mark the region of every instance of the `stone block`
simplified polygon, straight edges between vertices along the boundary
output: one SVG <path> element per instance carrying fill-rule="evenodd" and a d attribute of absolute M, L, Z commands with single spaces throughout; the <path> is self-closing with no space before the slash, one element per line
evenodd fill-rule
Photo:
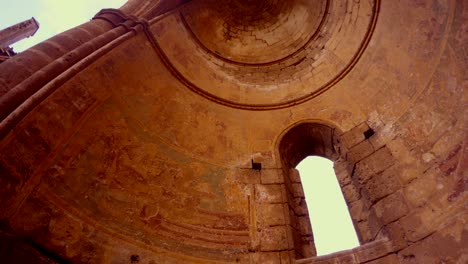
<path fill-rule="evenodd" d="M 296 228 L 297 224 L 297 217 L 295 213 L 291 208 L 289 211 L 289 223 L 292 227 Z"/>
<path fill-rule="evenodd" d="M 295 245 L 291 248 L 299 251 L 301 250 L 300 245 L 302 243 L 302 239 L 300 234 L 298 230 L 292 227 L 290 227 L 292 237 L 293 245 Z"/>
<path fill-rule="evenodd" d="M 392 254 L 387 256 L 386 256 L 382 258 L 377 259 L 370 262 L 367 263 L 369 264 L 398 264 L 400 263 L 398 258 L 396 254 Z"/>
<path fill-rule="evenodd" d="M 353 220 L 353 221 L 357 222 L 366 221 L 368 218 L 369 213 L 369 209 L 363 199 L 356 201 L 351 204 L 350 203 L 349 209 L 350 215 Z"/>
<path fill-rule="evenodd" d="M 366 221 L 362 221 L 364 222 L 358 222 L 356 226 L 356 230 L 359 236 L 359 240 L 363 243 L 365 243 L 369 242 L 373 240 L 373 236 L 369 228 L 368 222 Z"/>
<path fill-rule="evenodd" d="M 294 245 L 295 239 L 298 234 L 297 235 L 297 230 L 292 227 L 291 225 L 287 225 L 286 228 L 287 237 L 288 243 L 288 248 L 290 249 L 294 249 Z"/>
<path fill-rule="evenodd" d="M 363 159 L 368 156 L 374 152 L 374 148 L 373 147 L 368 140 L 365 140 L 355 146 L 347 153 L 346 158 L 349 162 L 354 163 L 355 163 Z"/>
<path fill-rule="evenodd" d="M 299 171 L 296 169 L 290 169 L 289 172 L 289 178 L 292 183 L 301 183 L 301 180 Z"/>
<path fill-rule="evenodd" d="M 347 185 L 342 188 L 343 195 L 345 199 L 347 204 L 350 204 L 360 199 L 361 197 L 361 195 L 359 191 L 355 185 L 351 183 Z"/>
<path fill-rule="evenodd" d="M 341 185 L 360 228 L 364 242 L 374 240 L 387 230 L 392 243 L 392 252 L 366 247 L 360 259 L 366 263 L 397 263 L 395 251 L 404 263 L 467 263 L 466 198 L 466 125 L 465 118 L 468 56 L 467 1 L 358 1 L 161 1 L 133 0 L 125 8 L 131 21 L 141 14 L 137 31 L 130 28 L 133 22 L 112 29 L 107 19 L 95 19 L 96 30 L 87 24 L 23 53 L 2 68 L 0 85 L 11 87 L 21 82 L 12 93 L 17 94 L 15 108 L 36 91 L 28 101 L 41 103 L 37 106 L 20 105 L 8 124 L 8 134 L 0 143 L 0 214 L 6 215 L 1 224 L 9 225 L 40 254 L 80 263 L 177 263 L 192 262 L 295 263 L 291 250 L 295 241 L 299 252 L 309 256 L 314 248 L 299 233 L 312 233 L 303 224 L 307 211 L 300 184 L 299 173 L 280 172 L 281 159 L 296 158 L 312 152 L 335 158 L 334 147 L 340 147 L 352 163 L 359 162 L 354 179 L 351 174 L 355 164 L 341 164 L 336 170 Z M 303 151 L 281 156 L 282 137 L 302 122 L 320 122 L 328 129 L 307 128 L 294 149 Z M 37 263 L 23 256 L 29 251 L 13 248 L 9 254 L 19 258 L 0 259 L 4 263 Z M 343 252 L 330 259 L 317 259 L 316 263 L 352 263 L 355 259 Z M 236 172 L 253 160 L 262 164 L 262 170 L 246 169 L 242 176 Z M 341 135 L 344 141 L 333 144 L 335 132 L 341 129 L 350 130 Z M 385 143 L 391 152 L 376 158 L 373 149 L 386 150 Z M 77 46 L 82 46 L 59 60 L 54 59 Z M 288 241 L 281 245 L 283 224 Z M 96 52 L 82 60 L 83 51 Z M 426 174 L 432 167 L 441 173 Z M 85 43 L 104 31 L 109 33 Z M 181 13 L 170 14 L 165 11 L 178 9 Z M 54 60 L 54 64 L 39 71 L 46 64 Z M 93 101 L 84 93 L 98 96 Z M 377 134 L 367 133 L 370 126 Z M 400 143 L 392 143 L 397 135 Z M 452 154 L 454 146 L 461 148 Z"/>
<path fill-rule="evenodd" d="M 401 186 L 398 175 L 400 171 L 396 166 L 392 166 L 381 173 L 377 174 L 364 184 L 364 187 L 369 197 L 372 201 L 376 201 L 398 190 Z"/>
<path fill-rule="evenodd" d="M 357 163 L 355 171 L 353 177 L 358 178 L 359 182 L 363 183 L 376 174 L 383 171 L 393 165 L 395 161 L 392 155 L 388 149 L 385 147 L 378 150 L 374 153 L 358 163 Z"/>
<path fill-rule="evenodd" d="M 429 235 L 431 232 L 430 228 L 426 226 L 423 217 L 430 209 L 425 206 L 422 209 L 416 210 L 399 220 L 404 229 L 405 235 L 408 241 L 412 242 L 417 241 L 425 236 Z"/>
<path fill-rule="evenodd" d="M 337 171 L 335 168 L 335 174 L 339 183 L 340 186 L 344 186 L 350 184 L 352 179 L 351 180 L 351 175 L 352 171 L 347 169 Z"/>
<path fill-rule="evenodd" d="M 385 256 L 390 252 L 392 252 L 392 246 L 391 241 L 387 240 L 378 240 L 361 246 L 355 249 L 354 252 L 355 256 L 358 261 L 358 263 L 362 263 Z"/>
<path fill-rule="evenodd" d="M 397 251 L 407 246 L 407 243 L 404 229 L 402 227 L 400 221 L 396 221 L 396 222 L 391 223 L 385 227 L 386 232 L 389 238 L 392 242 L 394 251 Z"/>
<path fill-rule="evenodd" d="M 365 220 L 357 221 L 353 219 L 353 222 L 355 226 L 357 232 L 359 236 L 359 241 L 360 239 L 361 243 L 366 243 L 375 240 L 378 234 L 381 230 L 382 228 L 382 224 L 380 220 L 376 215 L 374 210 L 370 208 L 370 210 L 364 212 L 365 216 Z"/>
<path fill-rule="evenodd" d="M 286 226 L 275 226 L 277 227 L 272 227 L 261 229 L 260 234 L 260 247 L 261 251 L 277 251 L 290 249 L 288 247 L 288 238 L 287 233 Z"/>
<path fill-rule="evenodd" d="M 401 169 L 401 173 L 399 174 L 399 178 L 402 184 L 406 184 L 410 182 L 421 175 L 422 174 L 422 170 L 416 167 L 412 166 L 403 166 Z"/>
<path fill-rule="evenodd" d="M 442 230 L 438 231 L 423 239 L 413 244 L 399 252 L 398 256 L 401 264 L 438 263 L 467 263 L 468 259 L 466 248 L 468 244 L 468 233 L 466 229 L 466 217 L 463 216 L 453 219 Z"/>
<path fill-rule="evenodd" d="M 268 185 L 256 184 L 255 187 L 256 201 L 260 203 L 282 203 L 284 200 L 282 187 L 283 188 L 285 187 L 282 185 Z"/>
<path fill-rule="evenodd" d="M 261 183 L 264 184 L 275 184 L 284 183 L 284 177 L 281 169 L 264 169 L 260 171 L 261 179 Z"/>
<path fill-rule="evenodd" d="M 333 165 L 334 169 L 336 175 L 340 175 L 342 174 L 347 175 L 351 175 L 352 171 L 352 167 L 351 167 L 349 162 L 343 158 L 339 158 L 341 159 L 335 160 Z"/>
<path fill-rule="evenodd" d="M 406 215 L 409 211 L 409 210 L 404 197 L 399 191 L 393 194 L 386 197 L 375 204 L 374 208 L 377 215 L 381 220 L 383 224 L 386 224 L 396 220 Z"/>
<path fill-rule="evenodd" d="M 417 159 L 414 154 L 408 147 L 403 138 L 395 138 L 387 143 L 386 146 L 391 151 L 392 155 L 396 157 L 400 160 L 402 160 L 406 163 L 410 164 L 414 164 L 415 163 Z"/>
<path fill-rule="evenodd" d="M 302 184 L 298 183 L 294 183 L 293 185 L 292 183 L 292 190 L 293 196 L 297 198 L 298 197 L 304 197 L 304 193 Z"/>
<path fill-rule="evenodd" d="M 251 254 L 251 263 L 256 263 L 275 264 L 280 264 L 282 263 L 280 255 L 278 252 L 257 252 Z"/>
<path fill-rule="evenodd" d="M 257 184 L 261 183 L 260 173 L 257 171 L 249 169 L 240 169 L 236 171 L 236 179 L 240 182 L 247 184 Z"/>
<path fill-rule="evenodd" d="M 280 252 L 281 264 L 291 264 L 295 263 L 294 258 L 295 260 L 294 251 L 289 250 L 291 251 L 282 251 Z"/>
<path fill-rule="evenodd" d="M 284 203 L 283 206 L 283 214 L 285 218 L 285 224 L 289 225 L 291 224 L 290 213 L 290 208 L 288 203 Z"/>
<path fill-rule="evenodd" d="M 304 198 L 294 198 L 293 203 L 291 204 L 294 214 L 298 216 L 307 215 L 308 213 L 306 202 Z"/>
<path fill-rule="evenodd" d="M 395 127 L 391 124 L 387 124 L 377 130 L 376 128 L 377 133 L 369 139 L 369 141 L 375 149 L 381 148 L 385 145 L 395 137 Z"/>
<path fill-rule="evenodd" d="M 345 254 L 343 255 L 337 256 L 336 258 L 340 264 L 356 264 L 358 263 L 354 254 Z"/>
<path fill-rule="evenodd" d="M 312 235 L 312 229 L 310 220 L 308 216 L 300 216 L 302 217 L 298 217 L 298 228 L 299 232 L 303 235 Z"/>
<path fill-rule="evenodd" d="M 376 216 L 376 213 L 372 210 L 371 209 L 368 213 L 368 218 L 364 221 L 358 222 L 354 221 L 360 240 L 361 243 L 367 243 L 375 240 L 381 230 L 382 226 L 380 219 Z"/>
<path fill-rule="evenodd" d="M 366 123 L 362 123 L 349 131 L 341 135 L 341 137 L 342 141 L 347 148 L 351 148 L 366 139 L 364 132 L 368 131 L 370 129 L 369 127 Z"/>
<path fill-rule="evenodd" d="M 447 195 L 442 195 L 442 196 L 433 198 L 425 205 L 413 211 L 401 220 L 402 225 L 405 230 L 405 234 L 408 241 L 415 242 L 422 239 L 437 230 L 442 226 L 446 225 L 447 222 L 453 221 L 455 215 L 460 218 L 468 217 L 466 210 L 466 202 L 461 201 L 458 203 L 452 203 L 447 199 Z"/>
<path fill-rule="evenodd" d="M 305 262 L 307 261 L 302 262 L 298 262 L 296 263 L 307 264 L 305 263 L 310 264 L 308 263 L 313 264 L 339 264 L 339 260 L 336 258 L 322 258 L 318 257 L 320 258 L 313 258 L 312 260 Z"/>
<path fill-rule="evenodd" d="M 262 168 L 262 172 L 266 167 L 266 170 L 269 170 L 269 168 L 275 168 L 276 164 L 275 160 L 274 160 L 271 152 L 258 152 L 253 155 L 252 160 L 255 163 L 261 163 Z M 262 141 L 258 143 L 262 145 L 264 141 Z M 252 165 L 251 163 L 250 166 Z"/>
<path fill-rule="evenodd" d="M 381 220 L 377 215 L 374 209 L 372 207 L 369 212 L 368 222 L 368 226 L 372 236 L 373 240 L 380 239 L 382 238 L 382 227 L 384 226 Z"/>
<path fill-rule="evenodd" d="M 286 225 L 284 210 L 284 204 L 278 203 L 280 204 L 264 204 L 260 205 L 258 210 L 260 214 L 259 216 L 259 220 L 262 226 Z"/>
<path fill-rule="evenodd" d="M 312 241 L 309 240 L 305 241 L 303 240 L 300 246 L 301 248 L 302 255 L 305 257 L 311 257 L 316 255 L 316 251 Z"/>
<path fill-rule="evenodd" d="M 447 188 L 447 181 L 439 177 L 436 170 L 428 170 L 427 172 L 411 182 L 405 187 L 404 192 L 405 196 L 407 200 L 412 206 L 417 207 L 421 206 L 427 202 L 431 196 L 442 190 Z"/>

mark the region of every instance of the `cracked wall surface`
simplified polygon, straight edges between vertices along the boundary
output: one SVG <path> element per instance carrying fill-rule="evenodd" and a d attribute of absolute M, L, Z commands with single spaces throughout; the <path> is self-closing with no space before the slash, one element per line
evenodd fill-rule
<path fill-rule="evenodd" d="M 468 4 L 462 0 L 385 1 L 381 0 L 279 1 L 275 0 L 167 1 L 130 0 L 120 10 L 104 9 L 89 22 L 53 37 L 2 63 L 0 68 L 0 258 L 9 263 L 428 263 L 464 263 L 468 261 L 467 200 L 466 92 L 467 84 Z M 310 153 L 331 158 L 361 243 L 361 247 L 317 258 L 300 179 L 294 165 Z M 252 163 L 261 164 L 261 169 L 253 169 Z"/>

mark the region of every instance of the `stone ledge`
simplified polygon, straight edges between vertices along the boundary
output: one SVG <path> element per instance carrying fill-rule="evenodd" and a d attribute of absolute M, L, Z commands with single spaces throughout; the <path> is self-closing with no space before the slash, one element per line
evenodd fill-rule
<path fill-rule="evenodd" d="M 300 264 L 325 263 L 341 263 L 338 261 L 345 258 L 348 262 L 345 263 L 363 263 L 368 261 L 377 259 L 385 256 L 392 252 L 392 243 L 387 239 L 383 239 L 368 243 L 352 249 L 340 251 L 338 252 L 322 256 L 318 256 L 314 257 L 297 260 L 295 263 Z"/>

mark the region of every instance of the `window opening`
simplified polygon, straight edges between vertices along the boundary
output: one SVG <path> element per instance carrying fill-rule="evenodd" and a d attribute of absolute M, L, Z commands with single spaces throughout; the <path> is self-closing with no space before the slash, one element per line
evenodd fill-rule
<path fill-rule="evenodd" d="M 254 162 L 252 159 L 251 163 L 252 161 L 252 169 L 255 170 L 259 170 L 259 172 L 262 168 L 262 164 L 260 163 Z"/>
<path fill-rule="evenodd" d="M 364 135 L 365 139 L 370 139 L 370 137 L 372 137 L 375 133 L 372 128 L 370 128 L 364 132 Z"/>
<path fill-rule="evenodd" d="M 318 256 L 353 248 L 359 246 L 359 242 L 346 204 L 340 187 L 333 168 L 333 162 L 325 158 L 314 156 L 308 156 L 297 165 L 300 174 L 305 197 L 308 209 L 314 237 L 314 241 Z"/>

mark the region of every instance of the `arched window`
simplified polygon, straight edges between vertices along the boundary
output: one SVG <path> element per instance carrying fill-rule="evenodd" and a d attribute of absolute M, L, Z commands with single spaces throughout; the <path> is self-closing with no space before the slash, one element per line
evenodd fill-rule
<path fill-rule="evenodd" d="M 309 215 L 299 172 L 295 169 L 298 164 L 308 156 L 318 156 L 326 158 L 333 162 L 340 167 L 336 172 L 340 181 L 340 187 L 344 187 L 343 183 L 350 184 L 355 184 L 351 178 L 351 172 L 345 157 L 346 151 L 341 149 L 341 145 L 339 135 L 335 129 L 327 125 L 315 123 L 302 123 L 288 130 L 282 137 L 279 143 L 279 148 L 285 185 L 287 190 L 286 194 L 289 208 L 289 217 L 290 227 L 294 243 L 295 254 L 297 259 L 312 257 L 317 256 L 315 240 L 314 238 L 315 232 L 311 227 Z M 326 198 L 315 201 L 319 203 L 328 205 L 329 201 Z M 358 237 L 361 239 L 360 230 L 356 229 Z M 351 215 L 354 222 L 359 217 Z M 304 179 L 308 175 L 301 177 Z M 358 223 L 353 222 L 354 226 Z"/>
<path fill-rule="evenodd" d="M 317 156 L 309 156 L 300 162 L 296 167 L 299 171 L 305 198 L 307 205 L 310 219 L 314 236 L 314 241 L 318 256 L 353 248 L 359 246 L 359 242 L 351 219 L 339 184 L 335 174 L 332 161 L 328 159 Z"/>

